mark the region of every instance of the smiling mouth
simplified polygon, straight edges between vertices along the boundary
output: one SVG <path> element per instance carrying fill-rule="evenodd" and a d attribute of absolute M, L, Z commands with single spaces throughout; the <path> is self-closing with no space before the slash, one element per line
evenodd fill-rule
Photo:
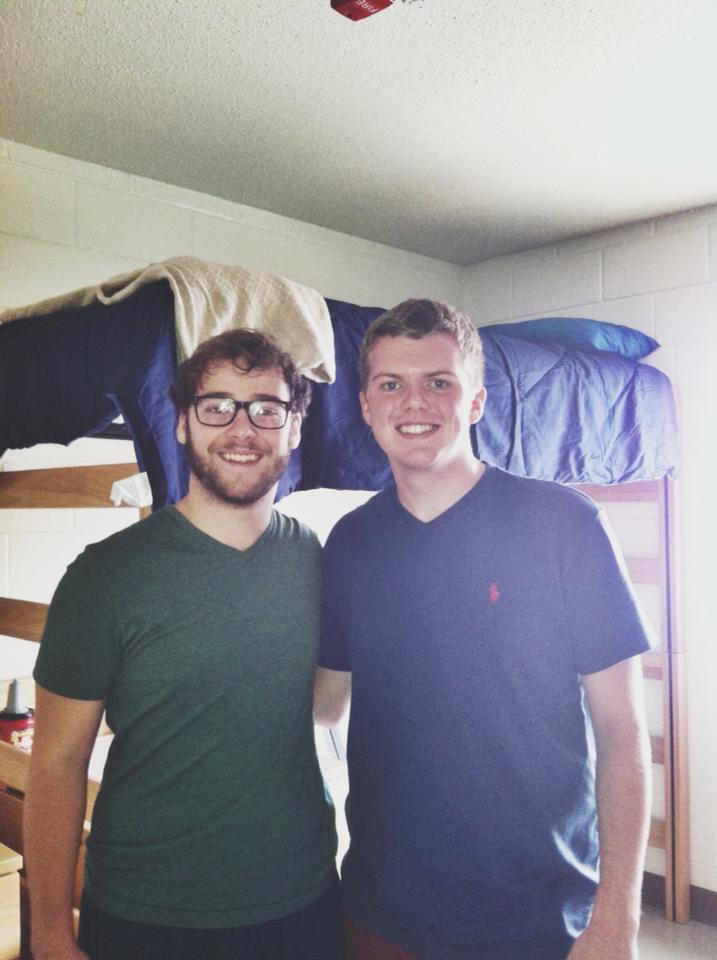
<path fill-rule="evenodd" d="M 260 458 L 258 454 L 250 453 L 243 454 L 235 453 L 223 453 L 221 456 L 223 460 L 238 463 L 252 463 L 257 462 Z"/>
<path fill-rule="evenodd" d="M 435 432 L 438 428 L 438 426 L 434 424 L 421 423 L 419 424 L 406 424 L 398 426 L 397 429 L 400 434 L 409 435 L 422 435 Z"/>

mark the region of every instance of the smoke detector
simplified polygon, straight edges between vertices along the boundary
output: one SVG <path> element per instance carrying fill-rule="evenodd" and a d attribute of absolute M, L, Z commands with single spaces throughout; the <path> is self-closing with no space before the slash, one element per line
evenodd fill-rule
<path fill-rule="evenodd" d="M 393 0 L 331 0 L 331 7 L 344 16 L 354 21 L 364 19 L 389 7 L 393 2 Z"/>
<path fill-rule="evenodd" d="M 349 19 L 356 21 L 366 18 L 387 8 L 392 5 L 395 0 L 331 0 L 331 7 L 338 12 Z M 408 3 L 417 2 L 417 0 L 402 0 L 403 3 Z"/>

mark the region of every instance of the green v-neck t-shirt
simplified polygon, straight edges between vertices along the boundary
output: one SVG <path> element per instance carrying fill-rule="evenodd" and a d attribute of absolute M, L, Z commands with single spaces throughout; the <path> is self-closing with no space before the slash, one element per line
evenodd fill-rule
<path fill-rule="evenodd" d="M 227 546 L 202 533 L 173 507 L 167 508 L 85 550 L 70 566 L 53 597 L 35 671 L 36 682 L 51 692 L 74 699 L 106 701 L 107 720 L 114 733 L 87 843 L 85 892 L 96 907 L 120 918 L 162 925 L 197 928 L 222 928 L 260 923 L 293 913 L 317 898 L 334 882 L 336 841 L 333 810 L 324 788 L 315 752 L 312 715 L 312 688 L 318 648 L 319 544 L 312 530 L 274 510 L 267 530 L 245 552 Z"/>

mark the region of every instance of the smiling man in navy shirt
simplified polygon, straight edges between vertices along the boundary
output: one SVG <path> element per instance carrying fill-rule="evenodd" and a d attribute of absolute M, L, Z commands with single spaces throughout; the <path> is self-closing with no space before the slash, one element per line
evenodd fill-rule
<path fill-rule="evenodd" d="M 336 524 L 324 552 L 324 611 L 315 710 L 319 722 L 335 724 L 351 697 L 348 751 L 350 789 L 346 812 L 352 841 L 342 869 L 348 960 L 635 960 L 643 861 L 649 822 L 649 753 L 638 656 L 652 644 L 600 510 L 585 496 L 553 483 L 513 476 L 474 457 L 469 427 L 480 419 L 486 402 L 480 339 L 471 320 L 443 303 L 411 299 L 377 318 L 368 330 L 361 354 L 361 410 L 393 470 L 394 484 Z"/>

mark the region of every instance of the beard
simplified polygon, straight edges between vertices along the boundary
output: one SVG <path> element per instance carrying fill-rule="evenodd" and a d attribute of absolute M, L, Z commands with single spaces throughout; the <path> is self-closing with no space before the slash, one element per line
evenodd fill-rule
<path fill-rule="evenodd" d="M 212 464 L 208 455 L 203 457 L 193 445 L 191 434 L 187 429 L 185 450 L 190 470 L 207 494 L 215 501 L 240 506 L 249 506 L 262 499 L 282 477 L 288 467 L 290 456 L 290 451 L 285 454 L 264 455 L 264 466 L 260 475 L 250 485 L 243 485 L 240 479 L 232 481 L 223 477 Z"/>

